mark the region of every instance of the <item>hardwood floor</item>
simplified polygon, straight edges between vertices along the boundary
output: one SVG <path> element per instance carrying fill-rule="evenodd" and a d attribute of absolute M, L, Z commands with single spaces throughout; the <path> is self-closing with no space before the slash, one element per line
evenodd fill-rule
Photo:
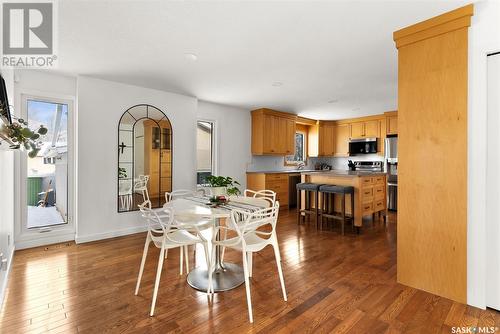
<path fill-rule="evenodd" d="M 500 312 L 489 310 L 484 311 L 423 292 L 396 283 L 396 256 L 395 215 L 390 216 L 387 228 L 379 221 L 373 229 L 369 222 L 360 235 L 347 233 L 343 238 L 337 230 L 316 232 L 314 225 L 297 227 L 294 211 L 281 211 L 278 230 L 288 302 L 283 301 L 273 254 L 270 247 L 254 257 L 254 266 L 252 284 L 252 298 L 255 324 L 250 324 L 248 320 L 244 286 L 215 296 L 214 304 L 209 306 L 205 294 L 194 290 L 187 285 L 185 276 L 179 276 L 179 250 L 170 251 L 163 274 L 154 317 L 148 317 L 159 250 L 151 247 L 139 295 L 133 296 L 145 235 L 139 234 L 98 242 L 76 245 L 72 243 L 20 251 L 16 252 L 4 303 L 0 316 L 0 333 L 100 333 L 104 332 L 151 333 L 205 333 L 209 332 L 230 333 L 256 332 L 263 333 L 332 333 L 395 333 L 402 332 L 425 333 L 451 333 L 452 327 L 500 326 Z M 242 263 L 238 252 L 227 251 L 226 260 Z"/>

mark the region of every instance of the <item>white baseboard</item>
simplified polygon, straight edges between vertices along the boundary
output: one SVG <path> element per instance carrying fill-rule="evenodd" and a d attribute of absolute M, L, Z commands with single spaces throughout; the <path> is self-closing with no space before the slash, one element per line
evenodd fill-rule
<path fill-rule="evenodd" d="M 94 234 L 90 234 L 81 236 L 77 235 L 75 241 L 77 244 L 95 241 L 106 239 L 123 236 L 138 233 L 147 231 L 147 226 L 138 226 L 136 227 L 132 227 L 124 229 L 117 230 L 100 233 Z"/>
<path fill-rule="evenodd" d="M 15 245 L 8 256 L 7 268 L 6 268 L 5 272 L 0 289 L 0 310 L 2 307 L 5 295 L 6 288 L 7 286 L 8 280 L 12 266 L 13 258 L 15 250 Z"/>
<path fill-rule="evenodd" d="M 42 246 L 75 240 L 75 236 L 73 232 L 72 233 L 68 233 L 56 235 L 49 235 L 48 234 L 46 238 L 41 232 L 36 238 L 32 238 L 18 241 L 15 244 L 17 250 L 25 249 L 30 248 Z"/>

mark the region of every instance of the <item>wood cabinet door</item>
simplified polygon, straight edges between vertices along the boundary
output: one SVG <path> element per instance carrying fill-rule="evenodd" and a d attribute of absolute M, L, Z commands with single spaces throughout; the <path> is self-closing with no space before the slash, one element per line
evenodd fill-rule
<path fill-rule="evenodd" d="M 272 115 L 264 115 L 264 125 L 263 123 L 264 131 L 262 135 L 263 137 L 263 153 L 271 154 L 276 152 L 276 147 L 277 147 L 276 143 L 277 139 L 276 139 L 278 127 L 277 126 L 276 117 Z"/>
<path fill-rule="evenodd" d="M 293 155 L 295 152 L 295 142 L 296 124 L 294 120 L 286 119 L 286 149 L 285 153 L 288 155 Z"/>
<path fill-rule="evenodd" d="M 349 156 L 349 146 L 350 128 L 350 124 L 343 124 L 334 126 L 334 156 Z"/>
<path fill-rule="evenodd" d="M 275 117 L 275 123 L 276 129 L 274 133 L 274 137 L 276 142 L 276 148 L 275 153 L 280 154 L 285 154 L 287 150 L 287 119 L 279 117 Z"/>
<path fill-rule="evenodd" d="M 390 116 L 389 118 L 388 116 L 386 120 L 387 124 L 387 134 L 394 135 L 392 134 L 397 134 L 398 130 L 397 125 L 397 116 Z"/>
<path fill-rule="evenodd" d="M 350 137 L 353 138 L 361 138 L 365 136 L 365 123 L 363 122 L 354 122 L 356 123 L 351 123 L 350 126 L 351 130 L 350 131 Z"/>
<path fill-rule="evenodd" d="M 380 137 L 380 121 L 378 120 L 374 120 L 370 121 L 366 121 L 364 125 L 364 136 L 367 137 L 376 137 L 376 138 Z"/>
<path fill-rule="evenodd" d="M 324 147 L 325 137 L 325 127 L 324 125 L 320 125 L 318 128 L 318 156 L 324 156 L 325 154 Z"/>
<path fill-rule="evenodd" d="M 326 156 L 333 156 L 334 154 L 334 126 L 330 125 L 326 126 L 325 127 L 325 135 L 324 148 L 324 152 Z"/>

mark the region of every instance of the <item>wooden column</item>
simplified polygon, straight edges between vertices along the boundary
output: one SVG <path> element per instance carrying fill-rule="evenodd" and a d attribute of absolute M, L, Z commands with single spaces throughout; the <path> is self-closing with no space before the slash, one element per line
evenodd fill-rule
<path fill-rule="evenodd" d="M 397 272 L 398 282 L 461 302 L 466 304 L 467 276 L 467 158 L 468 29 L 473 13 L 473 5 L 469 5 L 395 32 L 394 37 L 398 51 L 398 187 Z"/>

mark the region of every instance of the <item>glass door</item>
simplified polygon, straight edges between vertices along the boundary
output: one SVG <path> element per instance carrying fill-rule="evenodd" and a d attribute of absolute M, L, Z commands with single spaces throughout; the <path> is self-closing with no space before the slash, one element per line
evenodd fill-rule
<path fill-rule="evenodd" d="M 30 128 L 36 128 L 40 125 L 44 125 L 48 130 L 47 134 L 40 138 L 40 145 L 41 149 L 36 157 L 27 159 L 26 168 L 26 195 L 27 217 L 25 224 L 27 229 L 38 229 L 68 224 L 68 104 L 28 98 L 26 102 L 27 110 L 27 118 Z"/>

